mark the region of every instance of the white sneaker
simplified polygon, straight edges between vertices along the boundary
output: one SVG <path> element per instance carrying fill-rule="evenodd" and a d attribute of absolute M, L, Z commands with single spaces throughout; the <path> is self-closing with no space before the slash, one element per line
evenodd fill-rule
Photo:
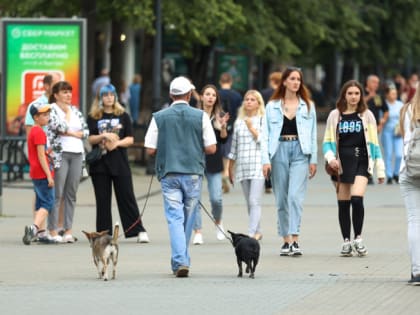
<path fill-rule="evenodd" d="M 203 238 L 201 233 L 195 233 L 195 235 L 193 241 L 193 245 L 201 245 L 205 242 L 203 242 Z"/>
<path fill-rule="evenodd" d="M 222 224 L 220 224 L 216 226 L 216 236 L 219 241 L 221 241 L 225 239 L 226 238 L 224 234 L 224 229 Z"/>
<path fill-rule="evenodd" d="M 354 248 L 358 255 L 359 256 L 366 256 L 368 253 L 366 247 L 363 243 L 363 242 L 361 238 L 358 238 L 354 240 L 352 245 L 353 245 Z"/>
<path fill-rule="evenodd" d="M 57 234 L 58 235 L 53 236 L 49 235 L 48 238 L 51 242 L 56 243 L 63 243 L 63 237 Z"/>
<path fill-rule="evenodd" d="M 353 250 L 351 242 L 348 240 L 344 240 L 346 241 L 342 244 L 341 255 L 341 256 L 346 257 L 350 257 L 352 256 L 352 252 Z"/>
<path fill-rule="evenodd" d="M 137 240 L 138 243 L 148 243 L 150 242 L 147 232 L 139 232 Z"/>
<path fill-rule="evenodd" d="M 64 234 L 63 239 L 63 243 L 73 243 L 77 241 L 77 238 L 74 237 L 70 234 Z"/>

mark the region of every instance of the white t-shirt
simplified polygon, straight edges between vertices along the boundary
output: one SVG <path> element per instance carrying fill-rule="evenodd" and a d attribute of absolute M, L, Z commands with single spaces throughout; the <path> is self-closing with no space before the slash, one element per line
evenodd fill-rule
<path fill-rule="evenodd" d="M 76 137 L 70 136 L 61 135 L 61 139 L 62 149 L 63 152 L 80 153 L 84 152 L 83 143 L 81 139 Z M 68 127 L 68 131 L 82 131 L 82 125 L 80 120 L 76 114 L 73 110 L 71 110 L 70 121 L 66 123 Z M 58 105 L 54 104 L 53 105 L 56 109 L 60 119 L 65 121 L 65 113 Z"/>
<path fill-rule="evenodd" d="M 210 120 L 207 114 L 204 111 L 202 116 L 203 136 L 203 142 L 205 147 L 212 145 L 217 143 L 216 137 Z M 155 119 L 153 117 L 146 134 L 145 139 L 145 148 L 157 149 L 158 137 L 158 128 Z M 183 101 L 176 101 L 171 104 L 171 106 L 177 103 L 186 103 Z"/>

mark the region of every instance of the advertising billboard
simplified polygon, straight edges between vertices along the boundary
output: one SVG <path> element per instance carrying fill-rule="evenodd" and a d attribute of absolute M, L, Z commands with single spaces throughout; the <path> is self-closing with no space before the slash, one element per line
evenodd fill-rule
<path fill-rule="evenodd" d="M 1 136 L 5 138 L 9 137 L 22 136 L 22 126 L 27 105 L 44 93 L 43 84 L 43 79 L 45 75 L 53 72 L 58 73 L 62 80 L 68 81 L 72 86 L 73 98 L 72 103 L 81 108 L 82 112 L 86 93 L 85 88 L 86 75 L 84 70 L 86 61 L 85 44 L 85 19 L 1 19 L 2 47 L 1 51 L 2 73 L 2 83 L 1 87 L 2 95 L 1 101 L 2 113 L 2 121 Z"/>

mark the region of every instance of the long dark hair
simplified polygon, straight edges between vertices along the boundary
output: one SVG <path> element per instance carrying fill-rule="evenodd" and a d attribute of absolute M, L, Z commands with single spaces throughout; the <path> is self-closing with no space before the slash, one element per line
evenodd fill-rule
<path fill-rule="evenodd" d="M 51 94 L 49 98 L 49 103 L 51 104 L 56 102 L 55 94 L 59 93 L 61 91 L 72 91 L 72 87 L 70 83 L 66 81 L 59 81 L 53 85 Z"/>
<path fill-rule="evenodd" d="M 347 90 L 351 87 L 356 87 L 359 89 L 360 93 L 360 99 L 356 109 L 357 113 L 361 113 L 365 111 L 367 108 L 367 106 L 364 100 L 364 95 L 362 85 L 356 80 L 350 80 L 346 82 L 342 86 L 339 97 L 336 103 L 336 108 L 340 111 L 338 112 L 343 113 L 347 108 L 347 102 L 345 97 Z"/>
<path fill-rule="evenodd" d="M 284 100 L 284 99 L 286 92 L 286 88 L 284 84 L 284 83 L 291 74 L 293 72 L 298 72 L 300 76 L 301 82 L 299 89 L 296 94 L 303 99 L 307 105 L 308 107 L 308 111 L 309 111 L 311 103 L 310 99 L 309 92 L 305 85 L 304 86 L 303 74 L 300 68 L 292 67 L 287 67 L 286 70 L 282 72 L 280 83 L 278 87 L 274 92 L 270 100 Z"/>
<path fill-rule="evenodd" d="M 210 88 L 214 90 L 216 94 L 216 98 L 211 115 L 212 116 L 216 115 L 217 114 L 222 111 L 221 99 L 217 88 L 215 85 L 211 84 L 206 84 L 202 89 L 200 93 L 200 96 L 203 96 L 206 89 Z M 198 106 L 200 109 L 204 109 L 202 100 L 200 99 Z"/>

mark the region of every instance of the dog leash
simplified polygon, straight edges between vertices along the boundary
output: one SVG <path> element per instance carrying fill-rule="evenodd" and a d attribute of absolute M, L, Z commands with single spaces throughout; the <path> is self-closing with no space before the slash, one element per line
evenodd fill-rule
<path fill-rule="evenodd" d="M 216 221 L 212 215 L 209 212 L 206 208 L 199 199 L 199 204 L 204 211 L 216 227 L 232 244 L 233 246 L 233 241 L 220 227 L 216 222 Z"/>
<path fill-rule="evenodd" d="M 142 218 L 145 211 L 148 200 L 151 194 L 150 192 L 154 176 L 155 175 L 152 175 L 150 181 L 147 193 L 145 202 L 142 210 L 135 222 L 123 232 L 126 234 L 131 230 L 138 224 L 141 222 L 141 218 Z M 124 235 L 122 234 L 118 237 L 122 237 Z"/>

